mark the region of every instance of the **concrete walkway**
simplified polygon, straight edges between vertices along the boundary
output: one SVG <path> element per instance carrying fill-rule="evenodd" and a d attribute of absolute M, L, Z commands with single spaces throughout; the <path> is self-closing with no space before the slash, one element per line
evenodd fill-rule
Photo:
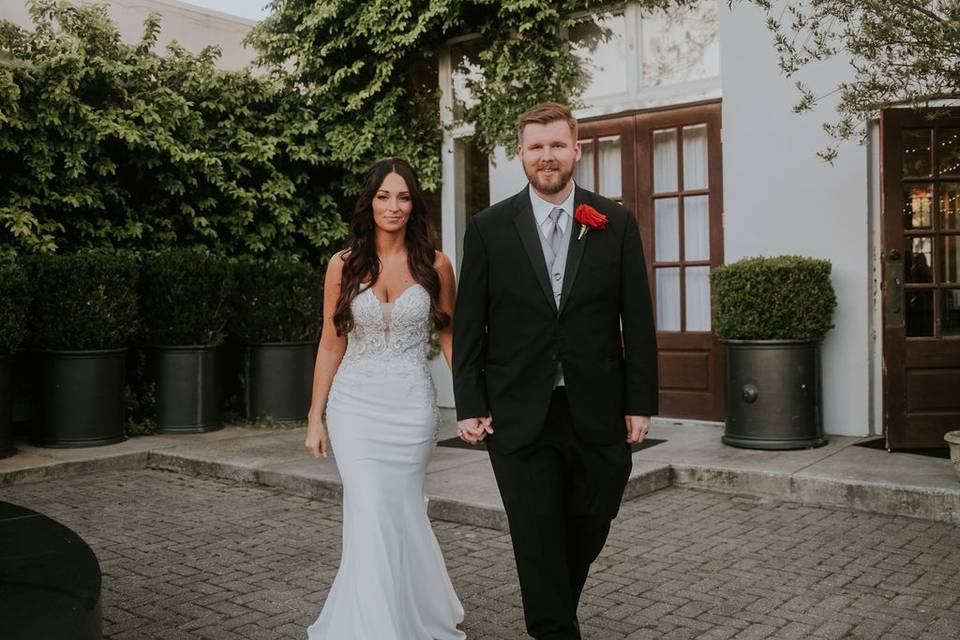
<path fill-rule="evenodd" d="M 722 428 L 713 425 L 677 423 L 656 418 L 649 437 L 666 441 L 633 454 L 634 465 L 625 500 L 673 485 L 741 494 L 960 524 L 960 481 L 948 460 L 906 453 L 894 453 L 853 445 L 867 439 L 833 436 L 828 445 L 817 449 L 777 452 L 738 449 L 721 444 Z M 256 483 L 308 497 L 339 498 L 340 481 L 333 458 L 317 463 L 303 449 L 304 429 L 268 430 L 240 427 L 229 427 L 207 434 L 137 437 L 120 444 L 82 449 L 40 449 L 21 442 L 15 455 L 0 461 L 0 486 L 111 469 L 149 468 Z M 436 519 L 506 530 L 505 516 L 486 452 L 438 446 L 429 465 L 426 486 L 430 515 Z M 441 431 L 441 439 L 453 437 L 455 430 L 449 422 Z"/>

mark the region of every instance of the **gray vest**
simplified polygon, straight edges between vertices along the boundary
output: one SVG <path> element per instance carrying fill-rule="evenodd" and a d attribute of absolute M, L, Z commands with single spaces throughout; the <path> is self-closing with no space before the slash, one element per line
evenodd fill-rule
<path fill-rule="evenodd" d="M 559 251 L 555 254 L 550 245 L 549 238 L 544 232 L 544 226 L 549 234 L 552 230 L 552 223 L 538 227 L 539 237 L 545 260 L 550 283 L 553 291 L 556 308 L 559 309 L 564 276 L 570 239 L 574 226 L 571 221 L 569 230 L 560 243 Z M 561 361 L 557 361 L 557 371 L 554 387 L 564 385 Z M 565 212 L 565 216 L 570 214 Z"/>

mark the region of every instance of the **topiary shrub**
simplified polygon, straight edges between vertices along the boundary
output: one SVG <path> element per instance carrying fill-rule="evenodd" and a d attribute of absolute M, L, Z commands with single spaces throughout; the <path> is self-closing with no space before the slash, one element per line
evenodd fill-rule
<path fill-rule="evenodd" d="M 251 344 L 285 342 L 303 342 L 317 340 L 322 326 L 323 300 L 323 274 L 311 265 L 289 259 L 277 259 L 269 262 L 249 260 L 240 261 L 236 267 L 237 292 L 234 303 L 235 312 L 230 325 L 231 332 L 245 342 Z"/>
<path fill-rule="evenodd" d="M 30 286 L 26 273 L 23 268 L 14 263 L 0 265 L 0 356 L 11 355 L 20 345 L 26 333 L 28 312 L 31 296 Z"/>
<path fill-rule="evenodd" d="M 99 350 L 125 347 L 128 340 L 138 329 L 137 291 L 138 287 L 138 265 L 133 255 L 96 251 L 87 251 L 73 254 L 48 254 L 32 256 L 27 262 L 28 271 L 34 283 L 35 298 L 32 310 L 32 330 L 30 341 L 34 347 L 49 350 Z"/>
<path fill-rule="evenodd" d="M 155 345 L 221 345 L 226 334 L 226 326 L 231 314 L 231 299 L 233 295 L 234 283 L 232 266 L 226 259 L 206 253 L 188 249 L 172 249 L 145 254 L 141 270 L 141 305 L 148 343 Z"/>
<path fill-rule="evenodd" d="M 715 268 L 711 274 L 713 294 L 712 311 L 714 332 L 722 339 L 763 340 L 787 339 L 792 340 L 820 340 L 833 327 L 832 316 L 836 303 L 836 296 L 830 280 L 831 264 L 826 260 L 795 256 L 749 258 Z"/>

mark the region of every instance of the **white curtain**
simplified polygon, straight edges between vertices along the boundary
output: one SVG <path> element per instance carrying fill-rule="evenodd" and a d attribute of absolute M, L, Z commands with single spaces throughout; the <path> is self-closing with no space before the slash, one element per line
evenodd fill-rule
<path fill-rule="evenodd" d="M 684 198 L 684 253 L 686 261 L 710 260 L 709 237 L 710 233 L 709 218 L 709 196 L 691 196 Z"/>
<path fill-rule="evenodd" d="M 677 191 L 678 186 L 677 163 L 677 129 L 655 130 L 653 134 L 654 154 L 654 192 L 659 193 Z"/>
<path fill-rule="evenodd" d="M 710 314 L 710 298 L 709 267 L 689 267 L 685 269 L 686 317 L 686 331 L 709 331 L 711 327 Z"/>
<path fill-rule="evenodd" d="M 677 198 L 661 198 L 655 200 L 655 256 L 657 262 L 674 262 L 679 260 L 679 214 Z"/>
<path fill-rule="evenodd" d="M 580 140 L 582 153 L 581 158 L 575 169 L 574 176 L 575 183 L 588 190 L 594 191 L 594 166 L 593 155 L 594 153 L 592 141 L 588 140 Z"/>
<path fill-rule="evenodd" d="M 598 192 L 605 197 L 616 200 L 622 200 L 621 167 L 621 148 L 619 136 L 598 139 L 599 155 L 600 184 Z"/>
<path fill-rule="evenodd" d="M 708 160 L 707 127 L 706 123 L 698 125 L 683 127 L 683 181 L 685 190 L 702 189 L 708 188 Z"/>
<path fill-rule="evenodd" d="M 679 331 L 681 327 L 680 320 L 680 269 L 676 267 L 669 268 L 657 268 L 656 273 L 656 286 L 657 290 L 656 311 L 657 318 L 656 322 L 658 331 Z"/>

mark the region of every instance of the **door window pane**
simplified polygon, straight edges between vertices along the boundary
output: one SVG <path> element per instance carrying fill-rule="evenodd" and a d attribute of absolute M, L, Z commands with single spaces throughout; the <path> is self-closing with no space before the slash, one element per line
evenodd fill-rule
<path fill-rule="evenodd" d="M 685 190 L 704 189 L 708 188 L 708 163 L 707 124 L 688 126 L 683 128 L 683 182 Z"/>
<path fill-rule="evenodd" d="M 931 155 L 931 129 L 906 129 L 902 131 L 903 157 L 903 176 L 908 177 L 914 177 L 931 175 L 932 160 Z"/>
<path fill-rule="evenodd" d="M 580 140 L 582 153 L 581 159 L 575 168 L 574 177 L 575 183 L 588 190 L 594 191 L 594 152 L 592 140 Z"/>
<path fill-rule="evenodd" d="M 710 298 L 709 267 L 690 267 L 685 270 L 686 316 L 686 331 L 709 331 L 711 326 L 710 319 Z"/>
<path fill-rule="evenodd" d="M 453 117 L 458 118 L 463 117 L 465 110 L 476 105 L 477 101 L 470 93 L 468 86 L 469 82 L 481 80 L 482 76 L 482 69 L 479 62 L 479 54 L 482 48 L 482 41 L 479 37 L 451 46 L 450 55 L 452 71 Z"/>
<path fill-rule="evenodd" d="M 719 31 L 719 9 L 717 0 L 698 2 L 632 2 L 642 10 L 639 31 L 640 50 L 636 55 L 641 64 L 641 84 L 642 88 L 676 86 L 684 82 L 720 76 Z M 591 3 L 577 3 L 587 6 Z"/>
<path fill-rule="evenodd" d="M 657 331 L 680 331 L 680 268 L 673 267 L 656 269 Z"/>
<path fill-rule="evenodd" d="M 678 198 L 662 198 L 655 200 L 655 254 L 657 262 L 674 262 L 679 261 L 679 221 Z"/>
<path fill-rule="evenodd" d="M 941 303 L 941 335 L 946 336 L 955 336 L 960 335 L 960 289 L 945 289 L 941 291 L 943 297 Z"/>
<path fill-rule="evenodd" d="M 933 283 L 933 241 L 931 237 L 914 237 L 906 239 L 905 274 L 905 282 L 912 283 Z"/>
<path fill-rule="evenodd" d="M 941 229 L 951 230 L 956 229 L 960 229 L 960 183 L 952 182 L 946 182 L 940 184 L 939 212 Z"/>
<path fill-rule="evenodd" d="M 621 151 L 620 136 L 600 138 L 598 142 L 599 154 L 599 164 L 600 179 L 599 193 L 611 199 L 622 200 L 621 171 Z"/>
<path fill-rule="evenodd" d="M 918 337 L 933 336 L 933 290 L 927 289 L 910 289 L 905 291 L 906 305 L 906 335 L 910 337 Z"/>
<path fill-rule="evenodd" d="M 582 95 L 587 98 L 592 98 L 627 93 L 626 34 L 626 20 L 623 14 L 598 16 L 596 24 L 593 18 L 578 23 L 570 29 L 569 39 L 572 44 L 573 53 L 583 60 L 588 79 Z"/>
<path fill-rule="evenodd" d="M 903 197 L 904 229 L 930 228 L 931 224 L 932 192 L 932 184 L 922 185 L 904 185 L 903 190 Z"/>
<path fill-rule="evenodd" d="M 685 248 L 684 259 L 688 261 L 701 260 L 709 260 L 710 256 L 709 235 L 709 196 L 693 196 L 684 198 L 684 224 Z"/>
<path fill-rule="evenodd" d="M 677 131 L 673 129 L 653 131 L 654 156 L 653 161 L 654 183 L 654 192 L 658 193 L 665 192 L 674 192 L 678 190 L 677 159 Z"/>
<path fill-rule="evenodd" d="M 938 150 L 939 161 L 938 162 L 940 175 L 960 175 L 960 129 L 943 129 L 938 132 L 939 145 Z"/>
<path fill-rule="evenodd" d="M 960 236 L 944 236 L 942 239 L 942 247 L 940 275 L 940 283 L 960 283 Z"/>

